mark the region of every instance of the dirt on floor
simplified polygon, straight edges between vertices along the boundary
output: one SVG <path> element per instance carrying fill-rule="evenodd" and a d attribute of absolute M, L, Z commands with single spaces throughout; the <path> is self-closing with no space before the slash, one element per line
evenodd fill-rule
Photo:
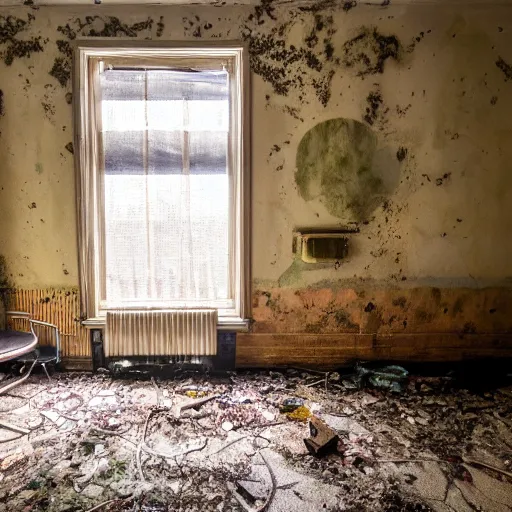
<path fill-rule="evenodd" d="M 0 428 L 0 511 L 248 511 L 252 512 L 307 511 L 511 511 L 512 495 L 512 386 L 477 392 L 465 389 L 449 377 L 411 377 L 394 392 L 380 389 L 381 381 L 362 382 L 339 373 L 325 373 L 296 369 L 281 371 L 231 373 L 222 378 L 191 374 L 175 380 L 153 380 L 114 379 L 110 375 L 55 374 L 50 382 L 38 374 L 0 398 L 0 421 L 26 429 L 28 434 Z M 311 435 L 309 421 L 312 416 L 321 420 L 338 438 L 320 458 L 308 452 L 304 440 Z"/>

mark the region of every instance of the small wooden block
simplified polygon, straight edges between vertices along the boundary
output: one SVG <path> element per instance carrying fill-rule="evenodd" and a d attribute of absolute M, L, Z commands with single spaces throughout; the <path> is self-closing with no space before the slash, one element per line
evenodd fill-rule
<path fill-rule="evenodd" d="M 337 433 L 324 422 L 315 416 L 314 416 L 310 418 L 309 428 L 310 426 L 310 438 L 303 439 L 305 444 L 311 454 L 317 456 L 321 456 L 330 451 L 337 446 L 338 438 Z"/>

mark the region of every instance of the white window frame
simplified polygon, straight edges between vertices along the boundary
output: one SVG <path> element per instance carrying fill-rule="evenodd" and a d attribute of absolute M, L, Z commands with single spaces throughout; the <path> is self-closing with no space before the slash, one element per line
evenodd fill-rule
<path fill-rule="evenodd" d="M 74 126 L 74 151 L 75 159 L 78 229 L 78 246 L 82 324 L 95 329 L 104 326 L 106 309 L 102 309 L 101 290 L 105 288 L 105 283 L 100 282 L 100 267 L 105 264 L 102 243 L 102 211 L 101 132 L 98 128 L 98 103 L 94 97 L 99 75 L 98 71 L 105 61 L 115 62 L 134 67 L 150 66 L 155 69 L 173 67 L 215 64 L 222 63 L 228 69 L 230 78 L 230 133 L 229 138 L 230 156 L 228 164 L 233 177 L 232 195 L 230 209 L 233 217 L 231 225 L 233 231 L 230 254 L 234 259 L 230 266 L 234 271 L 232 278 L 234 308 L 219 310 L 218 328 L 228 330 L 247 330 L 249 321 L 250 295 L 250 180 L 249 176 L 250 156 L 250 123 L 249 119 L 250 93 L 247 47 L 239 42 L 190 43 L 180 42 L 159 42 L 93 38 L 77 41 L 75 45 L 73 80 Z M 161 310 L 176 309 L 176 305 L 171 304 L 151 308 Z M 123 307 L 123 309 L 148 310 L 148 306 Z"/>

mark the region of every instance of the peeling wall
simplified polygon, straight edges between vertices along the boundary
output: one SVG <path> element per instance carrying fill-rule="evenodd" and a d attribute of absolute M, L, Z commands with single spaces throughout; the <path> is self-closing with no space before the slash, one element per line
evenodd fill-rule
<path fill-rule="evenodd" d="M 78 37 L 136 37 L 142 39 L 181 40 L 242 39 L 249 44 L 252 75 L 252 214 L 253 332 L 511 332 L 507 311 L 511 310 L 512 239 L 509 235 L 512 225 L 512 117 L 512 7 L 496 5 L 360 5 L 339 1 L 303 3 L 296 7 L 276 7 L 268 0 L 257 6 L 31 7 L 0 8 L 0 254 L 5 262 L 1 279 L 18 289 L 72 288 L 78 286 L 70 70 L 71 42 Z M 296 259 L 292 250 L 292 230 L 319 226 L 357 227 L 360 232 L 350 235 L 349 257 L 333 265 L 307 265 Z"/>

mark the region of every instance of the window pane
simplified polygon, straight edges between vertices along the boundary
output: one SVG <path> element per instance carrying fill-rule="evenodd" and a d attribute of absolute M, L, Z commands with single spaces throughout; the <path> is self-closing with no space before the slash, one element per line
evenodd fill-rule
<path fill-rule="evenodd" d="M 181 300 L 230 299 L 229 247 L 230 179 L 227 170 L 229 112 L 227 72 L 198 72 L 107 70 L 101 76 L 103 141 L 105 156 L 105 222 L 106 298 L 109 303 L 127 300 L 153 300 L 164 301 Z"/>

